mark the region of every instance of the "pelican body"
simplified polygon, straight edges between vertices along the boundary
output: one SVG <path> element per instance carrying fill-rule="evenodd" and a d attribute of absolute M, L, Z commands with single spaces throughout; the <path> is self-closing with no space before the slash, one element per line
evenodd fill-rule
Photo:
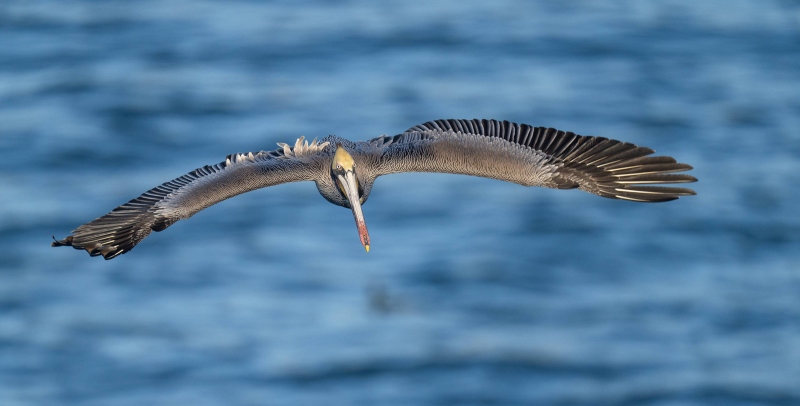
<path fill-rule="evenodd" d="M 693 167 L 666 156 L 650 156 L 655 150 L 601 137 L 583 136 L 554 129 L 494 120 L 449 120 L 428 121 L 395 136 L 382 136 L 366 141 L 355 142 L 332 135 L 310 143 L 300 137 L 294 145 L 279 143 L 279 150 L 230 155 L 221 163 L 202 167 L 147 191 L 103 216 L 80 226 L 64 239 L 54 241 L 51 246 L 68 246 L 85 250 L 92 256 L 102 256 L 107 260 L 129 251 L 153 231 L 161 231 L 180 220 L 188 218 L 207 207 L 245 192 L 289 182 L 314 181 L 321 195 L 333 204 L 351 209 L 362 245 L 369 252 L 370 241 L 361 206 L 366 202 L 378 176 L 402 172 L 439 172 L 486 177 L 524 185 L 561 189 L 578 189 L 604 197 L 639 202 L 662 202 L 696 194 L 692 189 L 656 185 L 695 182 L 694 176 L 673 173 L 689 170 Z"/>

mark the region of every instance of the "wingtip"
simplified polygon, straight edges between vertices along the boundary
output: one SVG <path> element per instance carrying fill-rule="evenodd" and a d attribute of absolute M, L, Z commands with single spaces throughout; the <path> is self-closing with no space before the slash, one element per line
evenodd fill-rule
<path fill-rule="evenodd" d="M 61 240 L 57 240 L 54 236 L 52 236 L 53 242 L 51 243 L 51 247 L 68 246 L 72 246 L 72 242 L 73 236 L 69 236 Z"/>
<path fill-rule="evenodd" d="M 80 245 L 76 246 L 73 243 L 74 236 L 71 235 L 61 240 L 57 240 L 53 235 L 53 242 L 51 242 L 51 247 L 69 246 L 79 250 L 82 249 L 86 251 L 91 257 L 101 256 L 106 260 L 112 259 L 128 251 L 129 250 L 121 249 L 117 246 L 102 245 L 98 243 L 89 244 L 84 246 Z"/>

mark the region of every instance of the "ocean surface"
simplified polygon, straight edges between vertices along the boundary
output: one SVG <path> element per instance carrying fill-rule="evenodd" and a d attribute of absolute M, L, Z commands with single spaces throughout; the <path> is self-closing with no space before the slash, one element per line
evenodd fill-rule
<path fill-rule="evenodd" d="M 69 1 L 3 0 L 0 11 L 0 405 L 600 405 L 800 405 L 800 4 L 792 1 L 431 1 Z M 640 204 L 602 198 L 575 190 L 551 190 L 456 175 L 402 174 L 379 178 L 364 209 L 373 249 L 363 252 L 350 211 L 325 202 L 312 183 L 290 184 L 256 191 L 225 201 L 144 240 L 131 252 L 108 262 L 68 248 L 51 248 L 49 243 L 150 188 L 233 153 L 276 149 L 276 143 L 336 134 L 355 140 L 397 134 L 417 124 L 438 118 L 494 118 L 619 139 L 647 146 L 695 167 L 697 196 L 661 204 Z"/>

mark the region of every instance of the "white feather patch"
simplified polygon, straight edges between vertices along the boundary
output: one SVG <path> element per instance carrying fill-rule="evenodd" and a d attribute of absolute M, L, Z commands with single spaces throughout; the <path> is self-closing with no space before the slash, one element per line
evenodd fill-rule
<path fill-rule="evenodd" d="M 283 143 L 278 143 L 278 146 L 283 149 L 284 155 L 289 158 L 294 157 L 298 157 L 306 155 L 310 155 L 322 150 L 329 145 L 329 142 L 318 143 L 316 138 L 310 143 L 306 141 L 303 135 L 296 140 L 296 142 L 293 148 L 289 144 Z"/>

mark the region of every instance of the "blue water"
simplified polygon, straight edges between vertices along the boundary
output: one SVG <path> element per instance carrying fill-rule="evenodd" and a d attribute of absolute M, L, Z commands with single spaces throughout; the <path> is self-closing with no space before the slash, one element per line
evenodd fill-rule
<path fill-rule="evenodd" d="M 0 10 L 0 405 L 540 405 L 800 405 L 800 72 L 800 6 L 790 1 L 548 2 L 330 2 L 170 1 L 124 2 L 4 0 Z M 277 148 L 275 143 L 335 134 L 356 140 L 396 133 L 433 118 L 498 118 L 646 144 L 695 167 L 697 196 L 668 203 L 647 205 L 604 199 L 578 191 L 548 190 L 462 176 L 407 174 L 380 177 L 364 210 L 372 238 L 372 252 L 364 254 L 350 213 L 323 200 L 312 183 L 285 185 L 253 192 L 219 204 L 146 239 L 130 253 L 108 262 L 67 248 L 51 249 L 48 242 L 154 186 L 233 153 Z"/>

